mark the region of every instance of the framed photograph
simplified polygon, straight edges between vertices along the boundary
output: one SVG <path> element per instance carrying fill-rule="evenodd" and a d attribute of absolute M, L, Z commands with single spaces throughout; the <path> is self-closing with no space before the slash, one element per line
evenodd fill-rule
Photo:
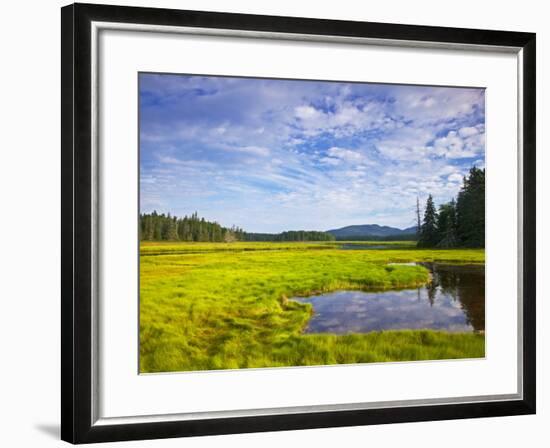
<path fill-rule="evenodd" d="M 62 8 L 62 439 L 79 443 L 497 416 L 535 413 L 535 34 L 527 33 L 112 6 L 76 4 Z"/>

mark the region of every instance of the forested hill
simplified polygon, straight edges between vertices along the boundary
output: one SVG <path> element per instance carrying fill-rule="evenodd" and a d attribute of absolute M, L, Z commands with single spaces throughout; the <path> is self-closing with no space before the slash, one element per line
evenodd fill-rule
<path fill-rule="evenodd" d="M 277 234 L 257 233 L 247 233 L 243 229 L 234 226 L 230 228 L 224 227 L 218 223 L 207 221 L 203 218 L 199 218 L 197 213 L 181 218 L 167 214 L 158 214 L 155 210 L 152 214 L 140 214 L 139 231 L 141 241 L 177 241 L 200 242 L 222 242 L 245 241 L 332 241 L 335 237 L 325 232 L 315 231 L 288 231 Z"/>
<path fill-rule="evenodd" d="M 298 231 L 286 231 L 278 234 L 256 233 L 244 233 L 244 241 L 331 241 L 335 240 L 335 237 L 329 233 L 318 231 L 305 231 L 302 230 Z"/>
<path fill-rule="evenodd" d="M 382 239 L 414 239 L 416 234 L 416 226 L 403 229 L 387 226 L 381 226 L 377 224 L 367 224 L 363 225 L 352 225 L 336 229 L 328 230 L 327 232 L 335 236 L 337 240 L 349 240 Z"/>

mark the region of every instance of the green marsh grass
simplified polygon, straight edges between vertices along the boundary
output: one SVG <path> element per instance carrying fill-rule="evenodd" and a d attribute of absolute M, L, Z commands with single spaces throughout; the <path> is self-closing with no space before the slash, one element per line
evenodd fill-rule
<path fill-rule="evenodd" d="M 417 287 L 429 281 L 429 272 L 421 266 L 391 265 L 387 263 L 414 262 L 484 263 L 484 250 L 440 250 L 416 249 L 413 243 L 376 241 L 375 245 L 389 245 L 387 250 L 339 250 L 341 242 L 295 243 L 238 242 L 234 243 L 142 243 L 140 261 L 140 369 L 143 373 L 178 371 L 339 364 L 371 362 L 424 360 L 484 357 L 484 336 L 471 333 L 450 333 L 427 330 L 403 330 L 344 335 L 322 334 L 302 334 L 312 313 L 311 304 L 293 302 L 289 297 L 304 296 L 343 289 L 380 290 Z"/>

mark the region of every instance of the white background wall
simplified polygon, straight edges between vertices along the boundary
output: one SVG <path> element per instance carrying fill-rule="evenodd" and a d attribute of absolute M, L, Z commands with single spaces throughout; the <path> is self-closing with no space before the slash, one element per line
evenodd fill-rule
<path fill-rule="evenodd" d="M 0 17 L 0 367 L 0 446 L 53 447 L 64 444 L 59 439 L 59 402 L 60 218 L 60 89 L 60 8 L 64 1 L 3 2 Z M 249 0 L 216 0 L 110 1 L 106 3 L 250 13 L 510 30 L 537 32 L 538 58 L 538 277 L 541 281 L 550 274 L 542 255 L 550 250 L 549 241 L 542 230 L 549 224 L 549 206 L 544 204 L 550 181 L 543 176 L 550 167 L 548 155 L 542 151 L 548 140 L 543 120 L 550 106 L 550 92 L 541 82 L 548 76 L 550 39 L 549 14 L 544 8 L 544 2 L 535 0 L 488 2 L 465 0 L 450 2 L 419 0 L 404 0 L 363 2 L 355 0 L 322 1 L 274 0 L 255 1 Z M 188 447 L 268 447 L 313 445 L 319 447 L 345 445 L 444 447 L 492 446 L 507 447 L 525 445 L 537 447 L 548 446 L 550 438 L 550 395 L 546 384 L 550 333 L 543 325 L 550 317 L 544 298 L 550 290 L 539 281 L 538 332 L 538 415 L 532 416 L 438 422 L 194 438 L 183 441 Z M 162 447 L 181 446 L 182 439 L 160 441 L 128 442 L 123 446 L 140 447 Z"/>

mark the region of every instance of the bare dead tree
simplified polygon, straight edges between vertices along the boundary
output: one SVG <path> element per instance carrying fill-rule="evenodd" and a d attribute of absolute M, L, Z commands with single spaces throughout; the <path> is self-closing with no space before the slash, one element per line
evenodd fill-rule
<path fill-rule="evenodd" d="M 418 239 L 420 238 L 421 226 L 421 217 L 419 199 L 417 195 L 416 202 L 416 219 L 417 223 L 416 228 L 416 234 Z"/>

